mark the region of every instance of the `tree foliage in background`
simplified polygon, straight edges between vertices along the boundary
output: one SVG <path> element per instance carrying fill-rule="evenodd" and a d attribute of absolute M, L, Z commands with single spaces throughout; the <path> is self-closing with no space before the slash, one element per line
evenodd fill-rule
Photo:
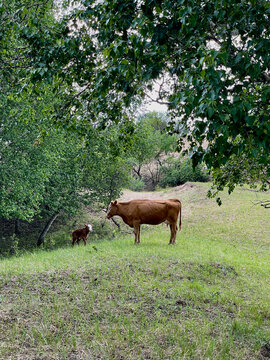
<path fill-rule="evenodd" d="M 37 217 L 41 217 L 48 222 L 37 243 L 42 243 L 49 226 L 58 214 L 74 214 L 83 203 L 99 204 L 103 208 L 107 206 L 112 197 L 118 197 L 127 177 L 127 169 L 119 151 L 115 152 L 116 146 L 124 149 L 127 136 L 124 128 L 102 130 L 94 120 L 90 124 L 91 113 L 87 107 L 87 103 L 82 103 L 75 117 L 68 111 L 70 103 L 76 109 L 76 100 L 72 94 L 77 92 L 72 85 L 72 76 L 64 80 L 66 69 L 62 68 L 64 60 L 70 61 L 70 53 L 72 46 L 76 55 L 81 42 L 67 37 L 69 30 L 66 23 L 61 23 L 56 20 L 52 1 L 18 0 L 20 1 L 2 1 L 0 5 L 0 22 L 1 26 L 0 49 L 0 104 L 1 108 L 0 121 L 0 217 L 17 221 L 17 219 L 31 221 Z M 47 47 L 50 51 L 46 54 L 47 60 L 35 59 L 39 46 Z M 47 67 L 50 57 L 58 60 L 58 67 L 52 70 Z M 110 137 L 115 139 L 109 142 Z M 63 36 L 63 42 L 59 37 Z"/>
<path fill-rule="evenodd" d="M 167 104 L 172 117 L 178 124 L 170 129 L 179 133 L 183 145 L 186 138 L 190 147 L 190 156 L 195 164 L 203 160 L 209 169 L 218 170 L 235 157 L 253 160 L 269 175 L 270 126 L 269 121 L 270 77 L 269 69 L 270 31 L 269 22 L 270 6 L 268 1 L 243 0 L 236 3 L 231 0 L 222 1 L 168 0 L 120 0 L 100 1 L 83 0 L 76 2 L 79 6 L 59 21 L 36 24 L 34 18 L 25 23 L 20 24 L 17 30 L 29 50 L 27 56 L 31 68 L 32 82 L 41 78 L 51 80 L 56 89 L 60 79 L 70 85 L 65 94 L 65 101 L 56 114 L 67 114 L 71 117 L 83 104 L 87 107 L 92 119 L 102 125 L 112 121 L 120 121 L 134 101 L 145 96 L 155 81 L 163 79 L 156 101 Z M 225 176 L 215 178 L 221 188 L 228 184 Z M 229 184 L 238 184 L 238 177 L 231 174 Z M 75 83 L 80 89 L 73 88 Z"/>
<path fill-rule="evenodd" d="M 48 120 L 45 132 L 55 126 L 78 134 L 80 138 L 95 129 L 98 133 L 113 123 L 122 123 L 119 139 L 125 150 L 129 147 L 128 143 L 134 134 L 134 127 L 129 120 L 133 106 L 147 95 L 158 79 L 160 85 L 156 102 L 167 103 L 172 122 L 170 130 L 180 135 L 180 147 L 188 144 L 194 165 L 203 160 L 212 171 L 218 190 L 229 184 L 230 192 L 237 183 L 262 181 L 264 187 L 269 178 L 270 128 L 269 114 L 270 86 L 270 31 L 269 22 L 270 6 L 268 1 L 243 0 L 236 3 L 231 0 L 218 1 L 156 0 L 64 1 L 67 7 L 65 13 L 55 9 L 53 1 L 15 0 L 3 0 L 0 5 L 0 23 L 1 27 L 0 50 L 1 105 L 3 109 L 1 130 L 1 161 L 3 182 L 2 197 L 9 205 L 2 208 L 6 216 L 32 216 L 43 199 L 33 194 L 33 184 L 40 188 L 40 194 L 47 186 L 53 159 L 38 146 L 32 147 L 39 132 L 44 131 L 44 127 L 37 124 L 44 119 Z M 122 168 L 121 149 L 111 140 L 106 163 L 99 155 L 100 164 L 111 164 L 111 159 L 117 160 L 115 169 Z M 16 171 L 15 180 L 9 175 L 7 165 L 10 161 Z M 43 98 L 43 106 L 37 108 L 40 113 L 36 119 L 35 107 L 38 100 Z M 61 171 L 50 178 L 51 184 L 56 184 L 61 175 Z M 22 119 L 30 124 L 26 131 L 20 123 Z M 12 161 L 11 150 L 20 155 Z M 11 138 L 12 133 L 15 140 L 18 136 L 17 149 Z M 17 201 L 22 204 L 16 210 L 12 208 Z M 19 183 L 25 183 L 24 189 L 20 189 Z M 65 171 L 71 171 L 65 162 Z M 70 153 L 62 148 L 64 154 Z"/>
<path fill-rule="evenodd" d="M 19 95 L 12 87 L 4 89 L 4 82 L 1 88 L 5 90 L 0 95 L 0 103 L 2 111 L 0 115 L 1 122 L 0 131 L 0 218 L 15 220 L 25 220 L 30 222 L 40 216 L 47 224 L 41 232 L 38 241 L 39 246 L 43 242 L 47 232 L 55 219 L 60 214 L 75 214 L 82 204 L 99 204 L 99 207 L 106 208 L 112 197 L 118 197 L 121 190 L 128 182 L 126 161 L 121 158 L 120 152 L 114 147 L 125 148 L 120 139 L 124 132 L 117 126 L 108 128 L 102 131 L 89 126 L 87 132 L 82 136 L 79 131 L 67 131 L 60 126 L 56 127 L 54 121 L 48 114 L 59 100 L 51 91 L 49 86 L 44 85 L 43 98 L 33 91 L 21 91 Z"/>
<path fill-rule="evenodd" d="M 85 163 L 83 168 L 84 176 L 83 184 L 84 188 L 89 190 L 89 196 L 91 201 L 95 203 L 97 209 L 106 209 L 111 201 L 119 197 L 123 188 L 127 187 L 130 179 L 131 164 L 128 160 L 126 153 L 126 139 L 123 127 L 114 124 L 102 131 L 93 130 L 93 134 L 91 137 L 91 143 L 87 146 L 89 147 L 88 152 L 85 156 Z M 129 139 L 127 143 L 131 143 Z"/>
<path fill-rule="evenodd" d="M 203 166 L 199 164 L 194 168 L 193 168 L 191 160 L 180 155 L 179 156 L 170 158 L 161 168 L 161 172 L 159 186 L 164 187 L 174 187 L 183 184 L 187 182 L 206 182 L 210 180 L 210 177 L 207 171 L 203 167 Z"/>
<path fill-rule="evenodd" d="M 139 117 L 135 125 L 134 132 L 132 136 L 132 145 L 131 150 L 129 153 L 131 163 L 134 177 L 141 181 L 142 179 L 147 186 L 154 189 L 160 178 L 160 169 L 162 165 L 167 158 L 169 154 L 177 150 L 177 135 L 169 136 L 165 131 L 168 125 L 168 119 L 164 114 L 153 112 L 151 113 L 147 113 Z"/>

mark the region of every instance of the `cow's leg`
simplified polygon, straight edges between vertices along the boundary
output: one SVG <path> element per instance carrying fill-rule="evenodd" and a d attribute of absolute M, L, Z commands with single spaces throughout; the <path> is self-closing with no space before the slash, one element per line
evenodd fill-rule
<path fill-rule="evenodd" d="M 169 244 L 175 244 L 177 231 L 177 227 L 176 223 L 170 223 L 170 230 L 171 232 Z"/>
<path fill-rule="evenodd" d="M 134 223 L 134 228 L 135 240 L 135 244 L 138 243 L 140 243 L 140 224 L 138 223 Z"/>
<path fill-rule="evenodd" d="M 170 230 L 171 234 L 170 232 L 170 238 L 169 245 L 172 244 L 173 244 L 173 233 L 172 224 L 170 224 Z"/>
<path fill-rule="evenodd" d="M 171 224 L 171 230 L 172 244 L 175 244 L 176 241 L 177 227 L 176 223 L 172 223 L 174 224 Z"/>
<path fill-rule="evenodd" d="M 137 243 L 140 243 L 140 224 L 138 227 L 137 241 Z"/>
<path fill-rule="evenodd" d="M 175 223 L 171 223 L 173 224 L 170 224 L 170 230 L 171 232 L 169 244 L 175 244 L 176 237 L 177 231 L 177 225 Z"/>
<path fill-rule="evenodd" d="M 83 238 L 84 244 L 86 247 L 86 238 Z"/>
<path fill-rule="evenodd" d="M 74 237 L 72 240 L 72 246 L 74 246 L 76 239 Z"/>
<path fill-rule="evenodd" d="M 79 237 L 77 240 L 77 244 L 79 245 L 81 239 Z"/>

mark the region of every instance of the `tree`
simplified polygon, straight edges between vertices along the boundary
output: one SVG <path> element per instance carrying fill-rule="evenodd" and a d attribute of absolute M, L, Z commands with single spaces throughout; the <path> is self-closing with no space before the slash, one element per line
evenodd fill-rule
<path fill-rule="evenodd" d="M 219 191 L 223 190 L 225 186 L 228 188 L 229 195 L 233 191 L 236 185 L 242 186 L 246 184 L 250 185 L 251 188 L 259 187 L 259 191 L 266 191 L 270 188 L 269 169 L 270 165 L 266 165 L 258 163 L 255 159 L 251 159 L 244 154 L 241 156 L 231 156 L 227 163 L 221 167 L 213 170 L 212 175 L 213 184 L 212 185 L 208 192 L 208 197 L 215 197 Z M 217 202 L 221 204 L 220 198 L 217 198 Z"/>
<path fill-rule="evenodd" d="M 132 103 L 144 97 L 157 79 L 163 79 L 156 102 L 166 102 L 173 120 L 171 126 L 171 131 L 180 134 L 180 145 L 189 143 L 189 154 L 195 165 L 203 160 L 209 169 L 216 170 L 221 168 L 235 157 L 256 160 L 259 168 L 263 168 L 269 178 L 270 129 L 269 125 L 270 81 L 270 29 L 269 24 L 270 6 L 267 0 L 216 1 L 174 0 L 106 0 L 102 1 L 81 0 L 78 7 L 59 20 L 36 22 L 35 17 L 29 17 L 27 24 L 20 22 L 16 30 L 26 49 L 24 55 L 28 60 L 29 71 L 32 75 L 31 81 L 51 81 L 55 90 L 61 80 L 69 86 L 63 94 L 64 100 L 55 113 L 62 119 L 64 115 L 71 122 L 77 122 L 76 113 L 82 106 L 86 106 L 93 122 L 105 125 L 129 115 L 129 108 Z M 231 176 L 230 182 L 237 183 L 237 177 Z M 264 182 L 264 175 L 259 179 Z"/>
<path fill-rule="evenodd" d="M 1 112 L 0 117 L 1 121 L 0 134 L 0 217 L 10 218 L 26 220 L 30 220 L 37 214 L 44 190 L 45 185 L 48 179 L 51 162 L 47 152 L 48 138 L 41 144 L 41 135 L 48 125 L 48 122 L 42 122 L 41 114 L 44 103 L 40 104 L 36 96 L 28 97 L 17 97 L 15 91 L 4 89 L 0 96 Z"/>
<path fill-rule="evenodd" d="M 130 177 L 131 166 L 126 154 L 125 143 L 130 144 L 130 140 L 126 138 L 125 130 L 122 126 L 114 124 L 102 131 L 101 130 L 93 129 L 93 134 L 89 139 L 90 141 L 85 150 L 84 172 L 83 187 L 89 191 L 89 197 L 92 204 L 98 209 L 106 209 L 111 201 L 119 197 L 123 188 L 128 185 Z"/>
<path fill-rule="evenodd" d="M 161 179 L 159 185 L 162 187 L 166 187 L 168 186 L 173 187 L 181 185 L 187 182 L 206 182 L 210 180 L 209 174 L 205 170 L 203 166 L 199 164 L 194 169 L 192 165 L 192 161 L 188 158 L 184 157 L 180 154 L 180 155 L 168 159 L 168 161 L 161 167 Z"/>
<path fill-rule="evenodd" d="M 147 175 L 144 173 L 144 178 L 145 182 L 149 183 L 150 187 L 155 188 L 155 187 L 159 181 L 161 167 L 170 153 L 176 151 L 177 147 L 177 136 L 168 136 L 166 132 L 167 123 L 168 119 L 166 119 L 165 115 L 154 112 L 141 115 L 135 125 L 135 129 L 132 137 L 133 141 L 130 153 L 133 173 L 140 181 L 143 177 L 142 170 L 144 166 L 144 171 L 147 166 Z"/>
<path fill-rule="evenodd" d="M 74 214 L 82 204 L 99 203 L 106 207 L 112 196 L 118 196 L 121 188 L 127 179 L 124 175 L 128 172 L 118 150 L 124 148 L 123 143 L 120 147 L 120 136 L 125 141 L 124 130 L 117 126 L 101 131 L 89 126 L 86 134 L 80 135 L 83 119 L 77 121 L 76 127 L 69 127 L 68 131 L 62 127 L 56 127 L 53 119 L 49 115 L 54 107 L 61 101 L 61 97 L 55 97 L 49 86 L 44 85 L 43 98 L 32 87 L 33 91 L 17 90 L 2 82 L 2 92 L 0 96 L 0 102 L 2 111 L 0 115 L 1 122 L 0 131 L 0 218 L 15 220 L 16 225 L 18 219 L 30 222 L 38 216 L 44 219 L 46 224 L 40 233 L 37 244 L 42 244 L 48 231 L 56 218 L 60 214 Z"/>

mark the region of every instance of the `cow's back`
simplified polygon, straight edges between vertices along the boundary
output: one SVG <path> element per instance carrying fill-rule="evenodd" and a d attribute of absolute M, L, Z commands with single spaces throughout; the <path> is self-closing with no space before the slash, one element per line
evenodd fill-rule
<path fill-rule="evenodd" d="M 177 221 L 180 205 L 180 201 L 176 199 L 162 200 L 151 200 L 143 199 L 141 200 L 133 200 L 126 203 L 122 203 L 126 211 L 124 215 L 126 216 L 129 223 L 136 222 L 142 224 L 156 225 L 168 220 L 171 222 Z"/>

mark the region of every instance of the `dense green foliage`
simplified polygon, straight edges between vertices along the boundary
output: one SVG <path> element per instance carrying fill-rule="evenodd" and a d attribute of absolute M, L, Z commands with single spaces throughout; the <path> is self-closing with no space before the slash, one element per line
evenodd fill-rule
<path fill-rule="evenodd" d="M 30 220 L 36 215 L 43 211 L 50 213 L 58 212 L 62 210 L 73 212 L 80 206 L 84 199 L 91 199 L 91 201 L 101 201 L 104 207 L 112 198 L 118 195 L 126 180 L 122 173 L 128 171 L 128 165 L 121 171 L 119 156 L 113 154 L 109 141 L 110 135 L 119 146 L 121 146 L 115 130 L 109 129 L 102 133 L 98 132 L 93 128 L 83 138 L 76 133 L 63 131 L 62 128 L 56 128 L 34 108 L 32 118 L 25 117 L 23 105 L 21 109 L 14 100 L 13 105 L 17 110 L 13 110 L 7 115 L 3 113 L 1 132 L 0 193 L 1 191 L 0 215 L 6 218 L 17 218 L 25 220 Z M 90 194 L 81 193 L 83 189 L 88 189 Z M 40 107 L 44 106 L 44 101 L 40 101 Z M 117 181 L 116 174 L 123 180 Z M 113 181 L 112 185 L 108 186 L 109 181 Z"/>
<path fill-rule="evenodd" d="M 176 186 L 181 185 L 187 182 L 206 182 L 210 180 L 209 174 L 207 172 L 200 164 L 193 168 L 191 160 L 181 156 L 177 156 L 179 157 L 169 159 L 161 168 L 161 179 L 159 183 L 160 187 L 165 187 L 169 186 L 172 187 Z"/>
<path fill-rule="evenodd" d="M 269 178 L 269 105 L 270 89 L 269 61 L 270 39 L 269 18 L 270 8 L 268 0 L 226 1 L 149 0 L 142 2 L 134 0 L 93 1 L 84 0 L 77 2 L 66 2 L 78 4 L 58 21 L 36 21 L 37 17 L 28 15 L 28 23 L 20 22 L 15 31 L 28 49 L 27 56 L 32 81 L 50 81 L 56 91 L 60 80 L 66 84 L 63 104 L 56 112 L 58 117 L 67 117 L 76 124 L 83 108 L 87 108 L 87 117 L 103 126 L 110 121 L 120 121 L 129 114 L 130 105 L 145 96 L 156 80 L 164 77 L 157 101 L 167 102 L 172 118 L 179 124 L 170 130 L 179 132 L 181 143 L 186 138 L 189 142 L 191 156 L 195 164 L 203 160 L 209 169 L 219 169 L 236 156 L 246 158 L 251 162 L 255 160 Z M 221 189 L 227 184 L 227 177 L 217 177 Z M 238 183 L 239 177 L 231 175 L 229 182 Z"/>
<path fill-rule="evenodd" d="M 89 132 L 87 137 L 82 138 L 72 132 L 67 133 L 60 129 L 52 128 L 48 134 L 40 136 L 41 121 L 26 123 L 22 121 L 14 120 L 14 122 L 3 123 L 1 135 L 2 139 L 0 170 L 0 217 L 7 219 L 18 219 L 31 221 L 38 216 L 47 219 L 59 213 L 68 215 L 75 214 L 82 204 L 94 204 L 96 209 L 105 208 L 113 198 L 118 197 L 122 188 L 128 185 L 129 179 L 130 164 L 121 156 L 113 154 L 111 147 L 107 142 L 110 136 L 120 147 L 118 135 L 114 129 L 108 129 L 102 134 L 93 129 Z"/>
<path fill-rule="evenodd" d="M 168 136 L 166 129 L 168 125 L 168 117 L 161 113 L 151 112 L 153 113 L 147 113 L 139 117 L 135 125 L 134 132 L 132 136 L 132 146 L 129 153 L 130 161 L 132 165 L 132 172 L 133 178 L 131 183 L 135 191 L 137 183 L 138 189 L 145 187 L 153 189 L 157 186 L 160 181 L 161 168 L 168 160 L 171 153 L 177 151 L 177 136 Z"/>

